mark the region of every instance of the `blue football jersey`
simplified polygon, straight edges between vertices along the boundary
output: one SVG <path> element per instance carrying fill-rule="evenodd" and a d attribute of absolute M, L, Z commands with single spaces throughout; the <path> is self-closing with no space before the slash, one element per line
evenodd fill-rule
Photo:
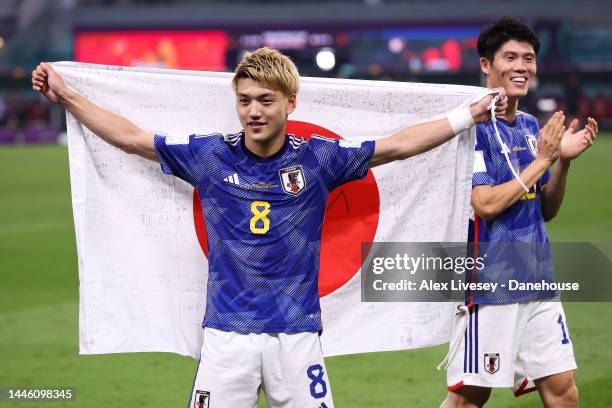
<path fill-rule="evenodd" d="M 494 304 L 515 303 L 552 297 L 556 295 L 556 291 L 525 291 L 511 290 L 510 280 L 521 282 L 555 282 L 549 243 L 541 208 L 541 196 L 542 186 L 547 183 L 550 175 L 549 170 L 516 202 L 489 222 L 475 216 L 470 222 L 469 242 L 478 242 L 479 251 L 478 256 L 485 257 L 484 268 L 471 277 L 479 282 L 497 282 L 499 286 L 495 292 L 485 291 L 472 292 L 469 301 L 478 304 Z M 472 183 L 473 187 L 481 185 L 496 186 L 514 179 L 494 130 L 493 123 L 490 121 L 476 126 L 476 140 L 474 170 Z M 537 120 L 532 116 L 519 111 L 513 123 L 497 118 L 497 125 L 501 138 L 510 150 L 509 159 L 518 174 L 535 159 L 539 126 Z"/>
<path fill-rule="evenodd" d="M 262 158 L 251 153 L 244 145 L 244 132 L 234 134 L 191 135 L 188 139 L 176 141 L 169 137 L 155 136 L 155 146 L 163 171 L 183 179 L 198 189 L 205 218 L 208 246 L 209 275 L 206 310 L 203 326 L 229 331 L 248 333 L 305 332 L 322 330 L 318 291 L 318 276 L 322 227 L 328 194 L 337 186 L 365 176 L 374 150 L 374 142 L 365 142 L 358 146 L 314 135 L 309 140 L 287 135 L 282 149 L 272 157 Z"/>

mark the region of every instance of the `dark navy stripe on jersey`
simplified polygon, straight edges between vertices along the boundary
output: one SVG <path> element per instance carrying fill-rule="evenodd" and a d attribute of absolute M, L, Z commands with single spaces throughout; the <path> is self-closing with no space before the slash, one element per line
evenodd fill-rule
<path fill-rule="evenodd" d="M 479 369 L 478 360 L 479 362 L 478 339 L 478 305 L 475 305 L 469 309 L 468 324 L 464 333 L 464 352 L 463 373 L 478 373 Z"/>
<path fill-rule="evenodd" d="M 469 352 L 469 372 L 472 373 L 473 371 L 473 315 L 472 310 L 474 309 L 470 309 L 469 320 L 469 339 L 470 343 Z"/>
<path fill-rule="evenodd" d="M 478 304 L 474 305 L 475 325 L 475 330 L 474 328 L 475 333 L 474 338 L 475 336 L 475 341 L 474 362 L 475 368 L 474 373 L 478 373 L 479 352 L 478 347 Z"/>

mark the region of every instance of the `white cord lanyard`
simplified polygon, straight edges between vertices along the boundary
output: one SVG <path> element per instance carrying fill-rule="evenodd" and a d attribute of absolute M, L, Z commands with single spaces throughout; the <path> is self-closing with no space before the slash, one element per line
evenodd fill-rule
<path fill-rule="evenodd" d="M 443 369 L 446 370 L 451 363 L 455 355 L 459 349 L 461 336 L 463 336 L 468 324 L 469 316 L 469 309 L 464 305 L 459 305 L 456 312 L 457 318 L 456 318 L 459 329 L 455 328 L 455 337 L 451 341 L 450 345 L 449 350 L 443 360 L 435 369 L 439 370 Z"/>
<path fill-rule="evenodd" d="M 501 146 L 501 152 L 505 157 L 507 163 L 514 177 L 519 183 L 526 192 L 529 192 L 530 190 L 523 182 L 514 168 L 512 164 L 509 156 L 510 150 L 507 146 L 502 139 L 497 126 L 497 120 L 495 116 L 495 107 L 496 103 L 499 98 L 499 95 L 496 95 L 493 100 L 489 108 L 491 119 L 498 142 Z"/>

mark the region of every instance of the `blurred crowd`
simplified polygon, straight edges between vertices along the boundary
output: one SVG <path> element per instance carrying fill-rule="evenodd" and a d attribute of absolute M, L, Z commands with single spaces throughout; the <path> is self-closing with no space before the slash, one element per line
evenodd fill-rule
<path fill-rule="evenodd" d="M 595 97 L 591 98 L 587 96 L 583 96 L 579 97 L 576 111 L 581 118 L 589 116 L 593 117 L 600 121 L 602 128 L 610 129 L 612 126 L 612 97 L 606 95 L 602 93 L 598 93 Z"/>
<path fill-rule="evenodd" d="M 65 129 L 65 121 L 62 109 L 52 104 L 43 97 L 37 94 L 18 89 L 14 89 L 0 95 L 0 144 L 10 144 L 57 143 Z"/>

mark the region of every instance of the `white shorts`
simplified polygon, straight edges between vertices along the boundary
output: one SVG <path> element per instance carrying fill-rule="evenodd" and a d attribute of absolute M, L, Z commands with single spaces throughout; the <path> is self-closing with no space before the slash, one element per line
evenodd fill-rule
<path fill-rule="evenodd" d="M 547 376 L 576 369 L 576 364 L 563 309 L 561 303 L 557 301 L 539 301 L 515 304 L 499 305 L 474 305 L 468 313 L 458 314 L 455 319 L 455 326 L 452 342 L 459 341 L 457 352 L 451 358 L 447 373 L 448 390 L 454 391 L 465 385 L 488 387 L 512 387 L 516 396 L 535 390 L 534 380 Z M 459 319 L 469 319 L 462 336 L 457 332 L 465 327 Z"/>
<path fill-rule="evenodd" d="M 205 328 L 200 360 L 194 381 L 188 408 L 252 408 L 257 406 L 260 388 L 264 390 L 269 408 L 299 408 L 333 408 L 332 394 L 324 362 L 318 332 L 296 333 L 246 334 Z"/>

